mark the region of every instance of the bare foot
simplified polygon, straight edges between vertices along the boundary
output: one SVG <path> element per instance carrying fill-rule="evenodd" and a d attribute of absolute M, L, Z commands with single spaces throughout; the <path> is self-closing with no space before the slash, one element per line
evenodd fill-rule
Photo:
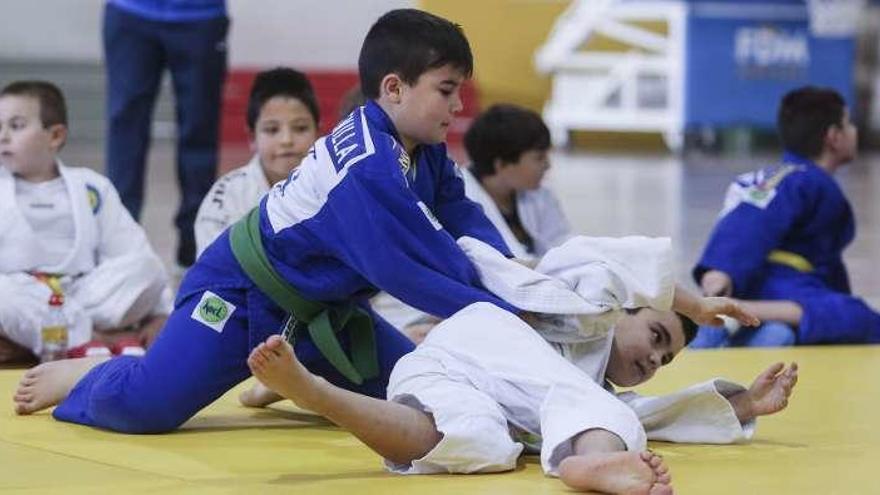
<path fill-rule="evenodd" d="M 267 387 L 259 381 L 249 389 L 242 392 L 239 396 L 239 400 L 241 404 L 247 407 L 262 408 L 284 399 L 283 397 Z"/>
<path fill-rule="evenodd" d="M 598 491 L 606 493 L 626 495 L 668 495 L 672 493 L 672 488 L 669 484 L 671 480 L 668 470 L 660 457 L 651 452 L 615 452 L 611 453 L 592 453 L 588 455 L 578 455 L 567 457 L 560 465 L 560 478 L 568 486 L 579 491 Z"/>
<path fill-rule="evenodd" d="M 25 372 L 13 397 L 15 412 L 20 415 L 27 415 L 58 404 L 65 398 L 76 383 L 90 370 L 95 366 L 109 359 L 108 357 L 90 357 L 85 358 L 54 361 L 41 364 Z"/>
<path fill-rule="evenodd" d="M 272 335 L 263 343 L 254 348 L 248 359 L 248 364 L 255 377 L 268 388 L 275 391 L 281 396 L 291 400 L 301 407 L 308 408 L 311 396 L 321 379 L 311 374 L 300 362 L 296 357 L 290 344 L 279 335 Z"/>

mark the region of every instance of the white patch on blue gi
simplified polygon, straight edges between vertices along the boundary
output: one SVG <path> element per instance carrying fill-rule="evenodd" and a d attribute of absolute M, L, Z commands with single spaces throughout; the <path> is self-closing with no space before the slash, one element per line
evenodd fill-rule
<path fill-rule="evenodd" d="M 192 319 L 205 325 L 219 333 L 223 331 L 225 325 L 237 307 L 210 291 L 205 291 L 202 296 L 199 302 L 194 309 L 191 315 Z"/>

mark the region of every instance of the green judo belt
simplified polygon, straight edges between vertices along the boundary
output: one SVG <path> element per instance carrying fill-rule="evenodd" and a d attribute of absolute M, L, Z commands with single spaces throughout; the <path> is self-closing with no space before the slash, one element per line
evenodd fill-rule
<path fill-rule="evenodd" d="M 269 262 L 262 243 L 259 226 L 259 208 L 254 208 L 250 213 L 232 226 L 230 234 L 230 243 L 234 256 L 250 279 L 274 302 L 290 314 L 284 329 L 285 337 L 292 345 L 301 329 L 306 329 L 312 341 L 322 354 L 343 375 L 354 384 L 360 384 L 379 375 L 375 337 L 372 319 L 366 311 L 352 303 L 332 305 L 308 300 L 302 297 L 295 288 L 285 281 Z M 344 352 L 336 334 L 343 331 L 348 333 L 351 350 L 351 360 Z"/>

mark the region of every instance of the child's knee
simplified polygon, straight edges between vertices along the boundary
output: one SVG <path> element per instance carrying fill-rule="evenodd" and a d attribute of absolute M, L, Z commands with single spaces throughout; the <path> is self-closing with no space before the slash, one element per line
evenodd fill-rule
<path fill-rule="evenodd" d="M 106 364 L 113 368 L 106 370 L 104 375 L 94 384 L 89 398 L 88 411 L 95 425 L 122 433 L 138 434 L 161 433 L 173 431 L 191 417 L 192 413 L 182 405 L 159 399 L 163 397 L 162 390 L 168 384 L 159 384 L 142 380 L 143 376 L 142 358 L 123 356 L 114 359 Z"/>
<path fill-rule="evenodd" d="M 688 347 L 694 349 L 723 347 L 728 343 L 729 335 L 727 331 L 724 327 L 720 327 L 700 326 L 696 336 L 691 342 Z"/>

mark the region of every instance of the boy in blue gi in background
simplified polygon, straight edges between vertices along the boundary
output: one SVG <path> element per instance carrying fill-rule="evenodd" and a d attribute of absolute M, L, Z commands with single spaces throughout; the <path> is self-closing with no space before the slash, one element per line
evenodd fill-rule
<path fill-rule="evenodd" d="M 462 109 L 459 88 L 472 71 L 471 49 L 459 25 L 419 10 L 401 9 L 383 15 L 368 32 L 359 59 L 360 81 L 369 103 L 356 109 L 327 136 L 318 140 L 297 169 L 273 188 L 253 212 L 209 246 L 183 280 L 173 312 L 158 339 L 143 358 L 62 360 L 27 371 L 14 398 L 18 414 L 27 414 L 57 404 L 54 418 L 129 433 L 154 433 L 172 430 L 250 375 L 246 360 L 251 349 L 282 327 L 296 335 L 295 353 L 310 371 L 343 388 L 382 399 L 394 363 L 414 346 L 407 338 L 369 310 L 367 300 L 378 288 L 425 312 L 444 318 L 477 301 L 489 302 L 513 312 L 517 309 L 483 289 L 474 267 L 455 242 L 464 235 L 482 239 L 509 257 L 510 252 L 479 206 L 465 197 L 462 181 L 443 144 L 454 115 Z"/>
<path fill-rule="evenodd" d="M 778 129 L 785 152 L 780 164 L 740 176 L 729 188 L 721 216 L 693 273 L 704 294 L 733 296 L 742 299 L 742 307 L 766 322 L 756 329 L 742 329 L 732 335 L 724 328 L 702 327 L 690 347 L 805 345 L 810 344 L 880 343 L 880 315 L 851 293 L 847 272 L 842 259 L 842 251 L 855 237 L 855 222 L 849 202 L 832 176 L 836 170 L 854 159 L 857 151 L 857 130 L 851 122 L 843 98 L 831 89 L 805 87 L 789 92 L 782 100 L 778 115 Z"/>

